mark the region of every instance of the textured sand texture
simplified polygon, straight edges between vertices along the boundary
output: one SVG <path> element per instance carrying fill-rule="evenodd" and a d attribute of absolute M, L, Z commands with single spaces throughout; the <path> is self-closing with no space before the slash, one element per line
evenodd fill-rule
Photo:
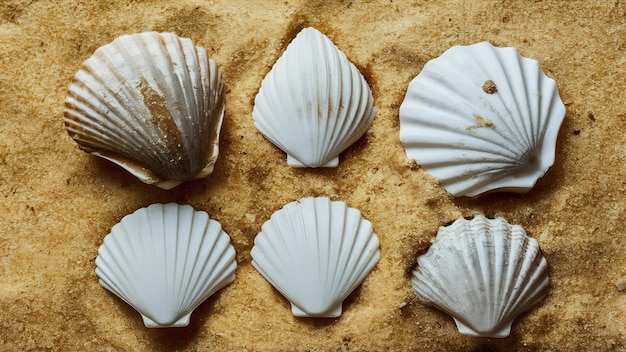
<path fill-rule="evenodd" d="M 626 103 L 626 4 L 620 1 L 233 1 L 32 1 L 4 0 L 0 2 L 0 330 L 0 350 L 168 351 L 177 350 L 254 351 L 626 351 L 626 293 L 617 289 L 626 274 Z M 427 62 L 453 46 L 482 42 L 517 48 L 522 55 L 538 60 L 546 74 L 555 79 L 568 111 L 560 131 L 555 164 L 528 194 L 492 194 L 476 199 L 454 199 L 420 168 L 411 168 L 400 143 L 398 111 L 407 87 Z M 65 131 L 62 118 L 67 85 L 82 63 L 99 47 L 121 35 L 154 30 L 174 32 L 203 46 L 223 71 L 227 93 L 219 156 L 214 173 L 205 179 L 188 182 L 168 192 L 145 184 L 115 165 L 81 151 Z M 154 202 L 180 202 L 208 212 L 231 236 L 238 262 L 237 280 L 202 304 L 193 314 L 189 328 L 145 329 L 138 312 L 98 285 L 94 261 L 105 234 L 125 215 Z M 461 336 L 449 315 L 416 302 L 408 280 L 417 255 L 425 253 L 439 226 L 472 214 L 505 217 L 510 223 L 522 225 L 539 243 L 551 269 L 551 290 L 543 303 L 516 319 L 510 337 L 499 340 Z M 265 75 L 300 29 L 312 25 L 327 35 L 361 71 L 372 88 L 377 114 L 368 133 L 341 155 L 338 169 L 295 169 L 287 167 L 285 154 L 261 136 L 252 124 L 253 101 Z M 327 196 L 361 210 L 381 240 L 381 261 L 344 304 L 344 312 L 339 319 L 294 319 L 287 301 L 251 267 L 250 250 L 262 224 L 284 204 L 308 196 Z"/>

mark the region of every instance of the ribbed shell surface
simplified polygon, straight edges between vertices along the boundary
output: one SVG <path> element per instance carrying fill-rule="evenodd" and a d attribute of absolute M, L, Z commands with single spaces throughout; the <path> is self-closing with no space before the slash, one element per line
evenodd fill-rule
<path fill-rule="evenodd" d="M 565 114 L 565 108 L 559 96 L 555 82 L 543 73 L 537 61 L 524 58 L 513 48 L 498 48 L 484 42 L 472 45 L 452 47 L 439 57 L 428 62 L 422 71 L 410 84 L 404 100 L 400 108 L 400 139 L 405 148 L 408 157 L 417 161 L 426 171 L 440 180 L 442 186 L 455 196 L 474 196 L 493 190 L 524 192 L 530 190 L 554 162 L 557 136 Z"/>
<path fill-rule="evenodd" d="M 171 33 L 149 32 L 122 36 L 101 47 L 85 62 L 72 80 L 65 103 L 64 122 L 69 134 L 83 150 L 115 162 L 145 182 L 169 189 L 184 181 L 205 176 L 211 173 L 218 154 L 218 143 L 224 108 L 224 85 L 219 71 L 214 61 L 207 58 L 204 48 L 196 47 L 190 39 L 178 37 Z"/>
<path fill-rule="evenodd" d="M 272 215 L 271 219 L 262 226 L 262 231 L 255 239 L 255 244 L 251 252 L 253 266 L 279 291 L 291 302 L 293 315 L 303 317 L 338 317 L 342 311 L 342 302 L 364 279 L 377 263 L 380 257 L 378 238 L 373 232 L 371 223 L 363 218 L 357 209 L 347 207 L 343 202 L 333 202 L 326 198 L 305 198 L 299 201 L 290 203 Z"/>
<path fill-rule="evenodd" d="M 96 258 L 96 273 L 100 279 L 100 285 L 117 295 L 133 307 L 142 315 L 144 323 L 147 327 L 179 327 L 188 325 L 192 311 L 212 294 L 234 280 L 236 266 L 234 249 L 230 243 L 230 238 L 222 229 L 218 222 L 209 218 L 207 213 L 194 210 L 190 205 L 168 204 L 152 204 L 124 217 L 105 238 Z"/>
<path fill-rule="evenodd" d="M 549 287 L 548 265 L 540 250 L 536 240 L 527 236 L 522 227 L 518 225 L 511 225 L 502 218 L 488 219 L 483 216 L 476 216 L 473 220 L 459 219 L 449 226 L 440 228 L 435 241 L 426 254 L 418 257 L 418 265 L 411 283 L 419 300 L 442 310 L 453 317 L 460 332 L 465 335 L 489 337 L 507 337 L 510 333 L 512 322 L 519 314 L 530 309 L 544 299 Z"/>
<path fill-rule="evenodd" d="M 375 113 L 373 106 L 373 99 L 369 86 L 358 70 L 332 42 L 328 37 L 313 28 L 305 28 L 295 38 L 264 79 L 255 100 L 253 114 L 255 126 L 263 135 L 287 154 L 288 164 L 294 167 L 337 167 L 339 154 L 363 135 L 372 123 Z"/>

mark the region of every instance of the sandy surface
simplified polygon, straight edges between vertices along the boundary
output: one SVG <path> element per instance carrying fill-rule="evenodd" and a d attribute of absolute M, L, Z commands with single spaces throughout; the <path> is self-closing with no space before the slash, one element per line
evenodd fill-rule
<path fill-rule="evenodd" d="M 29 1 L 5 0 L 0 3 L 0 315 L 0 350 L 29 350 L 272 350 L 525 351 L 626 351 L 626 295 L 615 286 L 626 273 L 625 237 L 626 51 L 626 5 L 619 1 L 588 2 L 542 1 L 405 1 L 179 1 L 177 6 L 155 1 Z M 522 55 L 538 60 L 547 74 L 555 79 L 568 110 L 558 139 L 556 163 L 528 194 L 495 194 L 476 199 L 454 199 L 421 169 L 409 169 L 399 138 L 398 110 L 409 81 L 419 73 L 425 63 L 454 45 L 488 41 L 495 45 L 516 47 Z M 209 177 L 166 191 L 143 184 L 118 167 L 81 151 L 65 131 L 62 120 L 64 98 L 71 77 L 94 50 L 121 35 L 151 30 L 174 32 L 204 46 L 223 71 L 227 87 L 226 110 L 216 171 Z M 218 219 L 232 238 L 239 266 L 236 281 L 198 307 L 188 328 L 146 329 L 136 311 L 98 285 L 94 261 L 105 234 L 125 215 L 151 203 L 172 201 L 190 204 Z M 450 316 L 416 302 L 408 281 L 417 255 L 425 252 L 438 227 L 457 218 L 477 214 L 500 216 L 522 226 L 538 241 L 551 267 L 551 291 L 542 304 L 515 320 L 511 336 L 502 340 L 460 336 Z M 258 134 L 252 120 L 253 99 L 265 75 L 299 29 L 312 25 L 327 35 L 357 65 L 372 87 L 377 113 L 370 131 L 343 154 L 337 169 L 307 170 L 288 168 L 284 153 Z M 344 201 L 370 219 L 381 242 L 381 262 L 345 303 L 343 315 L 337 319 L 294 319 L 287 301 L 252 268 L 250 254 L 254 238 L 271 214 L 292 200 L 318 195 Z"/>

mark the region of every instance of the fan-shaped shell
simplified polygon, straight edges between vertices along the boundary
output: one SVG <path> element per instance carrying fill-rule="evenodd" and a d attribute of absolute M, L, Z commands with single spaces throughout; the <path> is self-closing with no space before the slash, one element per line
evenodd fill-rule
<path fill-rule="evenodd" d="M 443 310 L 454 318 L 460 333 L 473 336 L 496 337 L 505 337 L 509 335 L 512 323 L 517 316 L 540 302 L 546 296 L 549 286 L 548 265 L 540 250 L 536 240 L 527 236 L 522 227 L 518 225 L 511 225 L 502 218 L 488 219 L 483 216 L 477 216 L 471 220 L 459 219 L 449 226 L 440 228 L 435 241 L 426 254 L 418 257 L 418 267 L 414 272 L 412 285 L 420 301 Z"/>
<path fill-rule="evenodd" d="M 255 126 L 263 135 L 287 154 L 288 165 L 294 167 L 337 167 L 339 154 L 363 135 L 371 124 L 375 114 L 372 95 L 369 86 L 358 70 L 328 38 L 314 28 L 305 28 L 299 33 L 263 80 L 260 90 L 255 99 L 253 114 Z"/>
<path fill-rule="evenodd" d="M 230 238 L 222 229 L 218 221 L 209 219 L 207 212 L 193 210 L 192 206 L 169 203 L 150 205 L 124 217 L 105 238 L 96 259 L 96 273 L 100 279 L 100 285 L 120 297 L 140 313 L 146 327 L 180 327 L 188 325 L 192 311 L 211 295 L 234 280 L 236 266 L 234 249 L 230 243 Z"/>
<path fill-rule="evenodd" d="M 347 207 L 343 202 L 333 202 L 326 198 L 305 198 L 299 201 L 290 203 L 272 215 L 271 219 L 262 226 L 262 231 L 255 239 L 255 244 L 252 250 L 252 264 L 267 280 L 291 302 L 293 315 L 301 317 L 338 317 L 342 311 L 342 302 L 364 279 L 380 258 L 378 237 L 373 233 L 371 223 L 363 218 L 357 209 Z"/>
<path fill-rule="evenodd" d="M 146 183 L 169 189 L 185 181 L 206 176 L 212 172 L 218 155 L 218 144 L 224 109 L 224 85 L 219 71 L 214 61 L 207 58 L 204 48 L 196 47 L 190 39 L 178 37 L 171 33 L 150 32 L 122 36 L 101 47 L 85 62 L 72 80 L 65 103 L 64 122 L 69 134 L 83 150 L 116 163 Z"/>
<path fill-rule="evenodd" d="M 400 108 L 400 139 L 405 148 L 408 157 L 417 161 L 426 171 L 440 180 L 443 187 L 455 196 L 474 196 L 493 190 L 523 192 L 529 191 L 554 162 L 555 146 L 559 129 L 565 114 L 565 108 L 559 96 L 555 82 L 543 73 L 537 61 L 524 58 L 513 48 L 497 48 L 488 43 L 484 42 L 468 46 L 454 46 L 439 57 L 428 62 L 422 71 L 410 84 L 403 103 Z"/>

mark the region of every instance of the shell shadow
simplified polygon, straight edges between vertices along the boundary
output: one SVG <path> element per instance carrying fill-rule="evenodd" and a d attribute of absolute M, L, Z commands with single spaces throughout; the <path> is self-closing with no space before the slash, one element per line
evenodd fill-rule
<path fill-rule="evenodd" d="M 222 293 L 222 289 L 212 295 L 195 309 L 192 313 L 190 323 L 187 327 L 177 328 L 149 329 L 148 334 L 152 340 L 158 343 L 160 351 L 166 351 L 183 350 L 192 342 L 196 339 L 199 332 L 209 317 L 216 311 L 215 304 Z"/>
<path fill-rule="evenodd" d="M 184 350 L 190 343 L 196 339 L 200 330 L 210 315 L 215 312 L 215 303 L 219 298 L 223 291 L 221 290 L 215 293 L 208 298 L 195 309 L 192 313 L 189 325 L 185 327 L 169 328 L 148 328 L 144 325 L 140 314 L 131 306 L 114 294 L 105 289 L 107 294 L 112 298 L 114 304 L 132 323 L 132 329 L 138 331 L 144 330 L 150 341 L 152 341 L 155 351 L 163 351 Z"/>
<path fill-rule="evenodd" d="M 297 322 L 303 324 L 308 325 L 316 329 L 320 329 L 332 326 L 339 321 L 344 313 L 359 303 L 359 298 L 362 285 L 360 284 L 344 300 L 342 304 L 342 315 L 334 318 L 318 317 L 293 317 Z M 291 311 L 291 303 L 282 293 L 273 287 L 272 288 L 273 294 L 277 296 L 285 308 Z"/>

